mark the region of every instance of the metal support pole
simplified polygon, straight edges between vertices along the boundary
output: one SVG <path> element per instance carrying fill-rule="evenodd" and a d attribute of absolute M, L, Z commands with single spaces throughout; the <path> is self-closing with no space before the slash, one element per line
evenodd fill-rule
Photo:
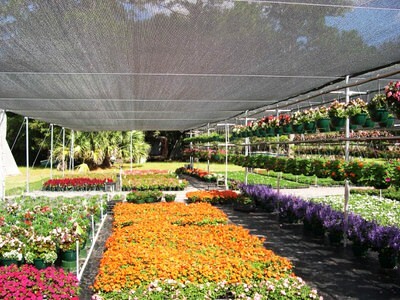
<path fill-rule="evenodd" d="M 54 132 L 54 128 L 53 124 L 50 124 L 51 137 L 50 154 L 50 179 L 54 178 L 53 177 L 53 142 Z"/>
<path fill-rule="evenodd" d="M 343 233 L 344 247 L 348 246 L 347 245 L 347 233 L 346 233 L 348 225 L 348 204 L 349 200 L 350 192 L 349 182 L 348 179 L 345 179 L 344 200 L 344 222 L 343 227 L 344 235 Z M 348 116 L 346 119 L 345 137 L 346 135 L 345 150 L 345 162 L 347 163 L 349 160 L 349 140 L 348 140 L 350 136 L 350 121 Z M 349 87 L 346 87 L 345 92 L 346 105 L 348 103 L 349 103 L 350 92 Z M 346 76 L 346 85 L 349 84 L 349 76 Z"/>
<path fill-rule="evenodd" d="M 191 140 L 190 145 L 190 158 L 189 165 L 190 169 L 193 169 L 194 165 L 193 160 L 193 152 L 192 154 L 193 148 L 193 143 Z M 191 139 L 193 134 L 191 131 L 190 133 L 190 137 Z"/>
<path fill-rule="evenodd" d="M 132 138 L 133 134 L 133 132 L 131 129 L 130 140 L 130 171 L 132 172 L 133 167 L 133 163 L 132 150 L 133 152 L 132 148 L 133 136 Z"/>
<path fill-rule="evenodd" d="M 210 152 L 209 154 L 210 144 L 208 140 L 207 145 L 207 173 L 211 172 L 210 171 L 210 162 L 209 158 Z M 210 136 L 210 132 L 209 123 L 207 125 L 207 134 L 208 138 Z"/>
<path fill-rule="evenodd" d="M 65 176 L 65 151 L 64 153 L 65 149 L 65 129 L 66 128 L 62 127 L 62 133 L 63 131 L 62 140 L 62 173 L 64 179 Z"/>
<path fill-rule="evenodd" d="M 25 117 L 26 127 L 26 192 L 29 193 L 29 118 L 27 117 Z"/>
<path fill-rule="evenodd" d="M 225 147 L 226 151 L 225 156 L 225 190 L 227 190 L 229 189 L 228 184 L 228 151 L 229 133 L 229 126 L 226 122 L 225 127 Z"/>
<path fill-rule="evenodd" d="M 6 177 L 5 172 L 6 167 L 5 162 L 5 144 L 2 143 L 6 141 L 6 128 L 4 128 L 6 125 L 5 126 L 6 120 L 6 114 L 4 110 L 0 110 L 0 163 L 0 167 L 2 171 L 0 173 L 0 180 L 1 188 L 0 186 L 1 195 L 0 195 L 2 200 L 4 201 L 5 199 L 5 181 Z M 4 132 L 4 136 L 2 136 L 3 134 Z M 1 127 L 4 126 L 3 128 Z"/>
<path fill-rule="evenodd" d="M 79 266 L 80 268 L 79 261 L 79 256 L 80 244 L 78 239 L 76 242 L 76 274 L 79 274 L 80 273 Z"/>
<path fill-rule="evenodd" d="M 71 139 L 70 156 L 70 169 L 71 171 L 74 170 L 74 130 L 71 130 Z"/>
<path fill-rule="evenodd" d="M 245 156 L 249 156 L 249 145 L 250 141 L 249 137 L 245 137 Z M 245 185 L 249 184 L 248 183 L 248 168 L 246 165 L 245 170 Z M 248 111 L 246 111 L 245 124 L 246 127 L 247 125 L 248 119 L 247 117 Z"/>

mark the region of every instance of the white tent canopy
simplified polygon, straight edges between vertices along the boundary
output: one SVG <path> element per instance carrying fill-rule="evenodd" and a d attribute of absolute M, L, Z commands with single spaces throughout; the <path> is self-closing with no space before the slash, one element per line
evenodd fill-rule
<path fill-rule="evenodd" d="M 0 110 L 0 171 L 1 169 L 0 176 L 0 199 L 4 198 L 5 190 L 5 184 L 4 184 L 6 176 L 16 175 L 20 174 L 20 173 L 14 158 L 11 152 L 8 144 L 6 140 L 6 135 L 7 121 L 6 114 L 4 110 Z"/>
<path fill-rule="evenodd" d="M 382 90 L 388 80 L 399 79 L 400 45 L 400 2 L 391 0 L 306 0 L 256 1 L 206 0 L 184 1 L 176 0 L 45 1 L 34 0 L 30 1 L 7 1 L 1 4 L 0 17 L 0 108 L 75 130 L 91 131 L 110 130 L 188 130 L 223 121 L 234 120 L 248 110 L 263 111 L 292 103 L 297 98 L 303 101 L 317 90 L 343 87 L 346 75 L 350 76 L 350 84 L 367 79 L 375 79 L 377 74 L 389 74 L 387 78 L 364 83 L 359 89 L 369 93 L 366 97 Z M 332 97 L 328 95 L 313 97 L 313 102 L 325 102 Z"/>

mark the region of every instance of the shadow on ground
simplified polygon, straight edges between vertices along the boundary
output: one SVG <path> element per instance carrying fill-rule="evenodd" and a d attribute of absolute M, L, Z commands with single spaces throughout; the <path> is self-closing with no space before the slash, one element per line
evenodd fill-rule
<path fill-rule="evenodd" d="M 400 269 L 388 270 L 380 268 L 376 253 L 372 252 L 365 258 L 360 259 L 353 256 L 350 247 L 336 246 L 331 246 L 326 237 L 317 238 L 307 232 L 303 232 L 303 224 L 280 224 L 276 213 L 257 212 L 251 213 L 238 212 L 229 207 L 219 207 L 227 214 L 231 222 L 249 229 L 251 234 L 266 238 L 265 244 L 266 248 L 273 250 L 276 254 L 289 258 L 295 267 L 295 273 L 320 292 L 324 299 L 360 299 L 364 300 L 391 299 L 400 299 Z"/>

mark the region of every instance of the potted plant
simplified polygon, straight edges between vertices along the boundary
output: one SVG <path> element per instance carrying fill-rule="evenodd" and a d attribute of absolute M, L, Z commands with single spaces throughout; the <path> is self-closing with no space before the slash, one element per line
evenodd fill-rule
<path fill-rule="evenodd" d="M 398 118 L 400 118 L 400 81 L 392 81 L 386 86 L 385 87 L 385 94 L 388 102 L 389 108 L 397 117 Z"/>
<path fill-rule="evenodd" d="M 358 257 L 362 257 L 366 256 L 368 251 L 371 246 L 371 243 L 369 237 L 369 233 L 375 225 L 375 223 L 370 222 L 366 220 L 360 216 L 352 213 L 350 213 L 348 217 L 347 236 L 352 242 L 352 249 L 354 256 Z"/>
<path fill-rule="evenodd" d="M 344 230 L 344 222 L 343 224 L 344 217 L 342 212 L 339 212 L 334 210 L 329 206 L 327 206 L 322 209 L 321 213 L 321 215 L 323 226 L 328 233 L 328 237 L 331 244 L 336 246 L 339 245 L 342 239 L 344 233 L 343 228 Z"/>
<path fill-rule="evenodd" d="M 345 125 L 345 121 L 347 116 L 346 111 L 346 107 L 345 103 L 340 102 L 336 100 L 330 105 L 328 114 L 331 120 L 332 127 L 336 130 L 340 129 L 341 128 Z"/>
<path fill-rule="evenodd" d="M 389 128 L 393 126 L 394 124 L 395 119 L 393 115 L 394 114 L 389 113 L 387 119 L 384 121 L 379 122 L 379 127 L 382 128 Z"/>
<path fill-rule="evenodd" d="M 51 265 L 57 260 L 56 245 L 55 241 L 53 240 L 51 236 L 42 236 L 33 234 L 28 240 L 25 255 L 25 259 L 27 263 L 34 264 L 36 268 L 41 269 Z"/>
<path fill-rule="evenodd" d="M 247 212 L 254 212 L 256 208 L 255 202 L 251 197 L 241 194 L 243 195 L 239 195 L 235 200 L 233 204 L 233 209 L 238 211 Z"/>
<path fill-rule="evenodd" d="M 174 202 L 176 197 L 176 194 L 165 194 L 164 197 L 165 201 L 168 202 Z"/>
<path fill-rule="evenodd" d="M 368 111 L 367 104 L 365 101 L 360 98 L 355 98 L 357 99 L 353 99 L 348 103 L 347 103 L 345 107 L 347 116 L 350 118 L 350 123 L 353 125 L 358 125 L 363 126 L 365 123 L 368 115 Z"/>
<path fill-rule="evenodd" d="M 300 133 L 298 134 L 304 133 L 304 122 L 308 121 L 305 115 L 302 111 L 298 111 L 293 114 L 292 113 L 291 119 L 293 130 L 296 133 Z"/>
<path fill-rule="evenodd" d="M 316 109 L 315 110 L 315 116 L 316 126 L 320 132 L 326 132 L 330 131 L 330 125 L 329 108 L 325 107 L 326 106 L 322 106 Z"/>
<path fill-rule="evenodd" d="M 271 116 L 264 116 L 258 123 L 261 129 L 262 136 L 274 136 L 275 132 L 275 127 L 277 124 L 274 116 L 270 115 Z"/>
<path fill-rule="evenodd" d="M 400 237 L 400 229 L 394 226 L 383 226 L 377 225 L 369 232 L 369 236 L 371 241 L 372 249 L 378 252 L 378 256 L 379 262 L 382 268 L 393 269 L 397 264 L 398 255 L 400 250 L 400 243 L 399 245 Z"/>
<path fill-rule="evenodd" d="M 292 133 L 293 130 L 292 129 L 291 116 L 287 114 L 283 114 L 279 115 L 279 126 L 281 126 L 283 131 L 283 133 L 288 134 Z"/>
<path fill-rule="evenodd" d="M 315 118 L 315 110 L 311 108 L 303 111 L 304 124 L 304 128 L 306 132 L 310 133 L 314 133 L 316 129 Z"/>
<path fill-rule="evenodd" d="M 371 120 L 375 122 L 385 122 L 388 117 L 388 103 L 387 98 L 385 94 L 376 94 L 367 105 L 368 110 Z"/>
<path fill-rule="evenodd" d="M 23 258 L 24 244 L 20 239 L 14 236 L 9 232 L 6 233 L 1 235 L 0 236 L 0 253 L 1 265 L 21 264 L 22 258 Z"/>

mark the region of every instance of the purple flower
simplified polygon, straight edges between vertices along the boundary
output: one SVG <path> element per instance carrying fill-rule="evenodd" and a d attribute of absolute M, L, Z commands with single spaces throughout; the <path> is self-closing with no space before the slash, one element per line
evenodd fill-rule
<path fill-rule="evenodd" d="M 370 240 L 373 249 L 379 251 L 384 249 L 389 248 L 395 251 L 399 251 L 399 241 L 400 229 L 394 226 L 384 226 L 376 225 L 370 230 L 368 236 Z"/>

